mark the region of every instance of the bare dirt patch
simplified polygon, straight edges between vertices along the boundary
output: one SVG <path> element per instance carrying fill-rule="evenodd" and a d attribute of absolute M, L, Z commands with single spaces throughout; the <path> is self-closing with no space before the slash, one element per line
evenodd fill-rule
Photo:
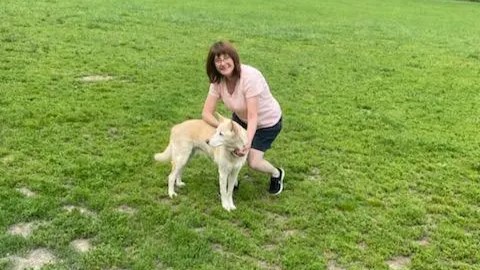
<path fill-rule="evenodd" d="M 324 250 L 323 256 L 326 258 L 327 262 L 327 266 L 326 270 L 344 270 L 346 269 L 338 265 L 335 259 L 337 256 L 337 254 L 336 254 L 330 250 L 326 250 L 325 252 Z"/>
<path fill-rule="evenodd" d="M 219 244 L 212 244 L 211 247 L 213 251 L 221 254 L 225 254 L 226 252 L 224 250 L 223 246 Z"/>
<path fill-rule="evenodd" d="M 417 241 L 417 243 L 421 246 L 426 246 L 430 244 L 430 242 L 428 237 L 423 237 L 423 238 Z"/>
<path fill-rule="evenodd" d="M 8 233 L 12 235 L 18 235 L 23 237 L 26 238 L 31 235 L 32 231 L 34 230 L 36 226 L 34 222 L 29 222 L 31 223 L 20 223 L 12 225 L 8 230 Z"/>
<path fill-rule="evenodd" d="M 267 212 L 267 219 L 271 221 L 275 223 L 273 224 L 280 224 L 282 225 L 286 223 L 288 219 L 288 217 L 274 213 L 269 212 L 268 214 Z"/>
<path fill-rule="evenodd" d="M 13 163 L 15 160 L 15 159 L 14 155 L 7 155 L 0 158 L 0 159 L 2 163 L 6 165 L 9 164 Z"/>
<path fill-rule="evenodd" d="M 113 77 L 108 75 L 88 75 L 90 76 L 85 76 L 78 79 L 82 82 L 95 82 L 108 81 L 113 80 Z"/>
<path fill-rule="evenodd" d="M 311 169 L 308 176 L 307 175 L 307 179 L 313 181 L 317 181 L 321 180 L 320 169 L 315 167 Z"/>
<path fill-rule="evenodd" d="M 83 253 L 88 252 L 92 247 L 90 240 L 86 239 L 78 239 L 71 242 L 71 246 L 78 252 Z"/>
<path fill-rule="evenodd" d="M 332 260 L 330 260 L 329 262 L 328 260 L 327 266 L 327 270 L 346 270 L 346 269 L 337 265 L 336 261 Z"/>
<path fill-rule="evenodd" d="M 27 197 L 33 197 L 37 194 L 35 193 L 29 189 L 25 187 L 21 187 L 23 188 L 17 188 L 16 190 L 22 194 Z"/>
<path fill-rule="evenodd" d="M 361 250 L 366 250 L 367 248 L 367 244 L 365 242 L 361 242 L 358 244 L 358 248 Z"/>
<path fill-rule="evenodd" d="M 257 263 L 257 264 L 260 269 L 269 270 L 281 270 L 281 267 L 276 265 L 272 265 L 264 261 L 259 260 Z"/>
<path fill-rule="evenodd" d="M 123 205 L 119 206 L 116 210 L 119 212 L 124 213 L 129 215 L 133 215 L 137 213 L 137 210 L 133 208 L 126 205 Z"/>
<path fill-rule="evenodd" d="M 81 207 L 79 207 L 71 205 L 66 205 L 68 206 L 64 206 L 63 209 L 70 213 L 74 211 L 78 211 L 81 214 L 88 216 L 94 217 L 96 216 L 95 213 L 92 212 L 85 208 Z"/>
<path fill-rule="evenodd" d="M 290 230 L 285 230 L 283 233 L 285 238 L 287 238 L 295 236 L 300 235 L 300 231 L 298 230 L 292 229 Z"/>
<path fill-rule="evenodd" d="M 263 249 L 269 251 L 273 251 L 277 249 L 277 245 L 273 244 L 265 244 L 267 245 L 263 245 Z"/>
<path fill-rule="evenodd" d="M 410 263 L 411 262 L 411 258 L 409 257 L 401 256 L 397 256 L 386 262 L 388 264 L 389 268 L 393 270 L 397 270 L 406 269 L 407 267 Z"/>
<path fill-rule="evenodd" d="M 204 227 L 199 227 L 192 229 L 197 233 L 201 234 L 201 233 L 205 232 L 206 228 Z"/>
<path fill-rule="evenodd" d="M 13 262 L 13 270 L 35 269 L 34 270 L 40 269 L 44 266 L 50 264 L 55 264 L 56 260 L 55 256 L 49 251 L 46 249 L 40 248 L 42 249 L 37 249 L 32 251 L 28 253 L 26 257 L 22 257 L 14 256 L 8 258 Z"/>
<path fill-rule="evenodd" d="M 234 221 L 233 223 L 236 227 L 238 231 L 242 233 L 245 237 L 251 237 L 251 230 L 250 230 L 245 226 L 244 225 L 241 221 Z"/>

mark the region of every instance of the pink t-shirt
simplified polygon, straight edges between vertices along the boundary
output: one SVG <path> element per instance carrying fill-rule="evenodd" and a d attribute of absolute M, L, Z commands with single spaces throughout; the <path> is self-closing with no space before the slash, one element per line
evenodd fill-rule
<path fill-rule="evenodd" d="M 265 79 L 260 71 L 250 66 L 242 64 L 241 67 L 241 76 L 235 87 L 233 94 L 229 94 L 224 79 L 219 83 L 214 83 L 210 84 L 209 94 L 221 99 L 227 108 L 233 112 L 243 121 L 247 124 L 247 112 L 246 99 L 251 97 L 258 96 L 258 121 L 257 128 L 261 128 L 270 127 L 276 124 L 280 119 L 282 115 L 281 107 L 276 99 L 272 95 Z"/>

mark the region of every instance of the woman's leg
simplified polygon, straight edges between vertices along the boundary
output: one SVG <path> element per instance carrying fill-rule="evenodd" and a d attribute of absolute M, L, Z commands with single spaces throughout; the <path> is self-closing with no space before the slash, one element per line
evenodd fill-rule
<path fill-rule="evenodd" d="M 277 195 L 281 193 L 283 189 L 283 181 L 285 174 L 284 169 L 274 167 L 273 165 L 263 158 L 264 152 L 255 149 L 251 149 L 248 156 L 247 161 L 248 159 L 248 165 L 253 169 L 262 172 L 271 174 L 270 180 L 269 193 L 273 195 Z"/>
<path fill-rule="evenodd" d="M 248 162 L 249 167 L 260 172 L 267 173 L 273 176 L 274 177 L 278 177 L 280 172 L 279 171 L 276 167 L 274 167 L 271 163 L 264 159 L 264 152 L 251 148 L 249 152 L 247 160 Z"/>
<path fill-rule="evenodd" d="M 270 183 L 269 192 L 274 195 L 277 195 L 281 193 L 283 189 L 283 180 L 285 176 L 284 169 L 275 167 L 271 163 L 264 159 L 264 152 L 269 149 L 282 128 L 282 118 L 273 127 L 257 129 L 252 143 L 252 147 L 248 154 L 247 160 L 249 167 L 257 171 L 270 174 Z M 248 126 L 240 120 L 234 113 L 231 118 L 245 128 Z"/>

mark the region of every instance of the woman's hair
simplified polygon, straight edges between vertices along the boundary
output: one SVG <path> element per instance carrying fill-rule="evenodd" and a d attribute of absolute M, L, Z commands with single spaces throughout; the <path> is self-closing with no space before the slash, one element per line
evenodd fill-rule
<path fill-rule="evenodd" d="M 241 68 L 239 56 L 236 50 L 229 42 L 223 41 L 219 41 L 214 43 L 211 47 L 207 57 L 206 64 L 206 71 L 210 81 L 210 83 L 218 83 L 222 80 L 223 76 L 216 68 L 215 63 L 215 57 L 222 55 L 227 55 L 233 60 L 234 64 L 234 69 L 232 75 L 234 79 L 240 79 Z"/>

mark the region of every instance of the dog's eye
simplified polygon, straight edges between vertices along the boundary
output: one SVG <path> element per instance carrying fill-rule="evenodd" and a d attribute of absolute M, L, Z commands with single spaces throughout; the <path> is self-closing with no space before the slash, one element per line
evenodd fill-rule
<path fill-rule="evenodd" d="M 220 136 L 224 136 L 223 132 L 220 132 L 219 134 Z"/>

